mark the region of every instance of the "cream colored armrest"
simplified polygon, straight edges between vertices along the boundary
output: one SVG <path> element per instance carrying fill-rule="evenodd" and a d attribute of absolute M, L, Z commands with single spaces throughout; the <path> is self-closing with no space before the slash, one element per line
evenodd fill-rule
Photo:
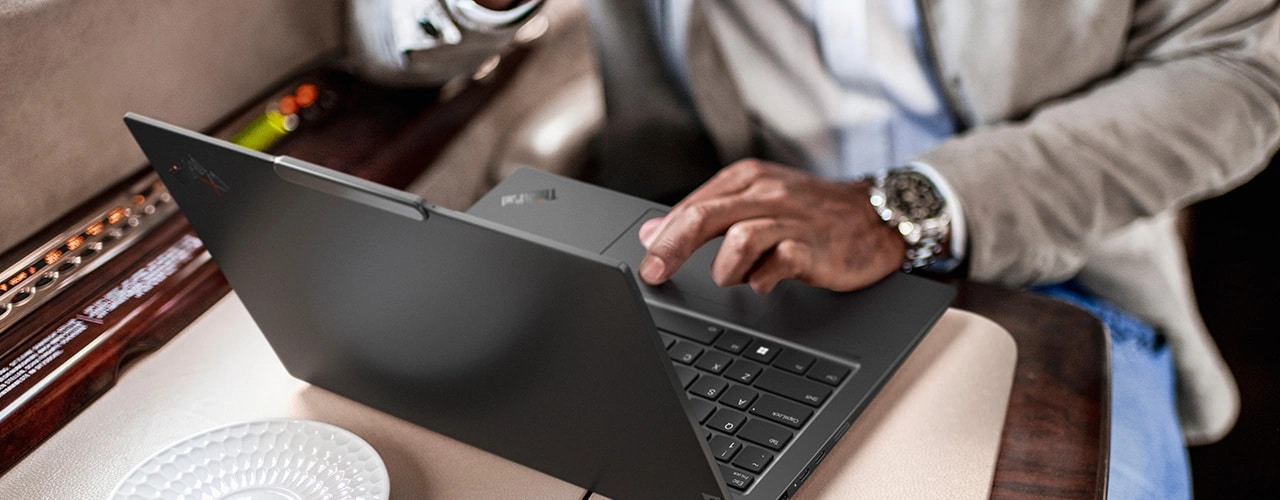
<path fill-rule="evenodd" d="M 393 499 L 448 499 L 497 498 L 578 499 L 585 493 L 581 488 L 290 377 L 235 293 L 227 296 L 164 347 L 125 368 L 117 385 L 0 478 L 0 498 L 104 499 L 134 466 L 188 436 L 232 423 L 279 418 L 302 418 L 333 424 L 357 434 L 375 448 L 388 468 Z M 807 499 L 898 498 L 988 499 L 1017 358 L 1016 346 L 1007 331 L 989 320 L 965 311 L 949 308 L 795 497 Z"/>

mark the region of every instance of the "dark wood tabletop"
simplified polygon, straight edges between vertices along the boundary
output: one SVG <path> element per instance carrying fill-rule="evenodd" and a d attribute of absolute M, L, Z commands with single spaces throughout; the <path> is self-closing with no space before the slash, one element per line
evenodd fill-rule
<path fill-rule="evenodd" d="M 955 281 L 959 294 L 954 306 L 989 318 L 1006 329 L 1018 344 L 1018 359 L 992 492 L 992 498 L 1103 498 L 1106 492 L 1109 431 L 1109 343 L 1102 325 L 1088 313 L 1069 304 L 1029 292 L 965 281 Z M 298 81 L 318 81 L 336 92 L 337 100 L 324 117 L 305 123 L 270 149 L 273 153 L 292 156 L 402 189 L 423 172 L 466 124 L 502 87 L 525 54 L 518 50 L 508 55 L 495 73 L 445 100 L 437 89 L 412 90 L 372 88 L 336 70 L 320 69 L 301 76 Z M 129 361 L 158 348 L 231 290 L 211 260 L 197 260 L 152 291 L 150 295 L 113 313 L 99 329 L 112 334 L 69 375 L 62 377 L 9 418 L 0 421 L 0 473 L 8 469 L 110 387 Z M 78 286 L 79 292 L 68 292 L 62 304 L 25 319 L 12 330 L 34 339 L 96 296 L 192 231 L 180 213 Z M 245 121 L 246 114 L 221 125 L 213 134 L 225 136 Z M 260 102 L 244 108 L 262 110 Z"/>

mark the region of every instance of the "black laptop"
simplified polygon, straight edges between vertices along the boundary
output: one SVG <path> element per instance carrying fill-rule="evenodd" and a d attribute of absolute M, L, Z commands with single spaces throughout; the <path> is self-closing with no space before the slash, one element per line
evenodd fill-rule
<path fill-rule="evenodd" d="M 435 206 L 416 196 L 288 157 L 268 155 L 131 113 L 125 123 L 287 370 L 297 378 L 614 499 L 777 499 L 791 496 L 954 299 L 952 287 L 898 272 L 866 290 L 840 294 L 787 281 L 762 298 L 745 286 L 718 288 L 708 275 L 715 244 L 700 250 L 669 283 L 654 288 L 640 283 L 632 272 L 644 253 L 636 234 L 642 222 L 669 208 L 532 168 L 516 171 L 464 214 Z"/>

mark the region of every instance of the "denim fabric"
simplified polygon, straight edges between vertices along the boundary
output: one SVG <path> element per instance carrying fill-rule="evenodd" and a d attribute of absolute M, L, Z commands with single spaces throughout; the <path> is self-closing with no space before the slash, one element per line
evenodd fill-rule
<path fill-rule="evenodd" d="M 1152 327 L 1068 281 L 1064 284 L 1032 288 L 1036 292 L 1066 301 L 1087 310 L 1101 320 L 1109 329 L 1112 342 L 1111 351 L 1111 430 L 1108 499 L 1191 499 L 1190 466 L 1175 407 L 1175 385 L 1173 361 L 1168 346 Z"/>

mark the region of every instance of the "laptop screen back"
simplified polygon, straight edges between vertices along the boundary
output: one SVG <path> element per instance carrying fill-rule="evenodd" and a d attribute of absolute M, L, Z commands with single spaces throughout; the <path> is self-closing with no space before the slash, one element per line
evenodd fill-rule
<path fill-rule="evenodd" d="M 413 196 L 289 158 L 276 158 L 131 114 L 125 122 L 281 361 L 293 376 L 454 438 L 614 498 L 665 498 L 673 492 L 727 497 L 697 426 L 688 419 L 669 364 L 634 279 L 620 263 L 462 214 L 431 207 Z"/>

